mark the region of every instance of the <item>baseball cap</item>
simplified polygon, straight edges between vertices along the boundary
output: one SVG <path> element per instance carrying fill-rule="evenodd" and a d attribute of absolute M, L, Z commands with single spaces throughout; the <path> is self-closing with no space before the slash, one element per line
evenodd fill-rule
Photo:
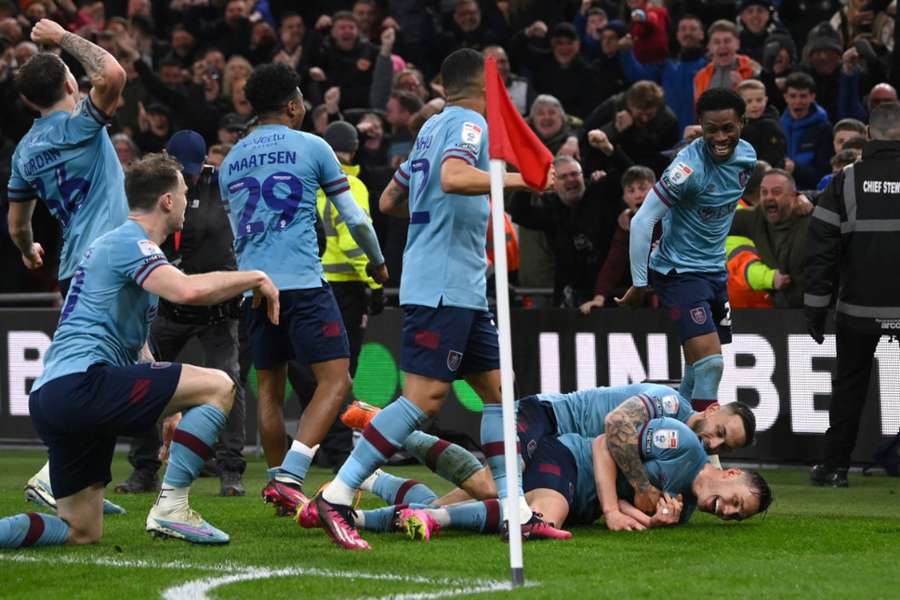
<path fill-rule="evenodd" d="M 337 121 L 328 125 L 324 132 L 323 138 L 335 152 L 345 152 L 352 153 L 357 151 L 358 147 L 358 134 L 355 127 L 345 121 Z"/>
<path fill-rule="evenodd" d="M 207 147 L 204 139 L 198 132 L 191 130 L 180 130 L 172 135 L 166 146 L 166 152 L 170 155 L 174 157 L 182 164 L 184 172 L 190 175 L 199 175 L 201 171 L 207 152 Z"/>
<path fill-rule="evenodd" d="M 739 4 L 737 12 L 739 14 L 745 10 L 745 9 L 755 5 L 761 6 L 771 11 L 773 10 L 773 2 L 770 0 L 742 0 Z"/>
<path fill-rule="evenodd" d="M 247 126 L 237 113 L 228 113 L 220 120 L 219 128 L 234 131 L 243 131 Z"/>

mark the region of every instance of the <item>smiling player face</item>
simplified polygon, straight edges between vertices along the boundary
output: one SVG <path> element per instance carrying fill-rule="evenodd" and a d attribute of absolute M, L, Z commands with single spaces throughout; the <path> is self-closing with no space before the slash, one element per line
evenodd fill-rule
<path fill-rule="evenodd" d="M 716 469 L 711 475 L 711 479 L 701 492 L 697 496 L 697 509 L 703 512 L 714 514 L 724 520 L 744 520 L 759 512 L 760 500 L 751 490 L 747 473 L 739 469 L 730 469 L 720 470 Z"/>
<path fill-rule="evenodd" d="M 724 162 L 732 156 L 740 138 L 741 132 L 741 122 L 734 109 L 723 109 L 725 110 L 708 111 L 703 113 L 700 123 L 702 128 L 704 141 L 711 156 L 718 162 Z"/>
<path fill-rule="evenodd" d="M 730 451 L 744 446 L 746 441 L 746 434 L 742 420 L 739 416 L 728 411 L 721 411 L 719 405 L 712 405 L 703 412 L 702 416 L 691 424 L 692 429 L 698 436 L 708 454 L 716 454 Z"/>

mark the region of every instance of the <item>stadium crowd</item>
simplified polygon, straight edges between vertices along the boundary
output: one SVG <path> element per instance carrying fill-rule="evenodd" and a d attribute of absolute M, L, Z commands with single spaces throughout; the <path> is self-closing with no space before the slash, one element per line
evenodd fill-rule
<path fill-rule="evenodd" d="M 0 6 L 0 177 L 7 182 L 12 152 L 36 115 L 17 97 L 14 72 L 39 49 L 28 37 L 36 21 L 48 16 L 111 52 L 125 69 L 128 81 L 108 130 L 123 166 L 146 153 L 161 151 L 174 131 L 189 128 L 201 133 L 208 147 L 208 162 L 218 166 L 254 116 L 243 89 L 254 65 L 279 62 L 296 69 L 308 109 L 302 128 L 322 135 L 330 123 L 343 120 L 357 127 L 359 178 L 376 199 L 409 152 L 418 128 L 444 105 L 438 67 L 443 57 L 461 47 L 476 48 L 495 58 L 514 103 L 556 159 L 559 181 L 549 193 L 517 192 L 507 198 L 510 265 L 514 282 L 525 288 L 552 288 L 552 298 L 525 297 L 525 305 L 559 306 L 587 312 L 610 305 L 629 286 L 628 221 L 677 149 L 701 134 L 694 110 L 695 100 L 706 88 L 725 87 L 736 90 L 748 105 L 743 137 L 753 145 L 761 162 L 742 201 L 748 210 L 737 217 L 728 245 L 730 295 L 733 307 L 802 307 L 805 231 L 812 205 L 834 171 L 860 158 L 869 110 L 880 103 L 896 100 L 900 73 L 894 51 L 896 2 L 729 0 L 626 1 L 326 0 L 297 3 L 272 0 L 174 0 L 170 1 L 4 0 Z M 60 246 L 57 223 L 40 204 L 33 219 L 36 238 L 47 250 L 45 268 L 28 272 L 3 226 L 1 292 L 52 291 L 56 285 L 55 258 Z M 388 287 L 399 285 L 408 222 L 372 210 L 372 216 L 391 276 Z M 62 55 L 85 91 L 91 86 L 78 62 Z"/>

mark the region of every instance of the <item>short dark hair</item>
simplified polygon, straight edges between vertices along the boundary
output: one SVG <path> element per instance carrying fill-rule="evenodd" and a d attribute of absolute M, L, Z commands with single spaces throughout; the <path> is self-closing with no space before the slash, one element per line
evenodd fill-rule
<path fill-rule="evenodd" d="M 813 94 L 816 93 L 816 83 L 813 77 L 806 73 L 802 72 L 794 72 L 787 76 L 785 83 L 785 91 L 791 88 L 799 90 L 806 90 Z"/>
<path fill-rule="evenodd" d="M 841 131 L 853 131 L 862 135 L 866 135 L 866 126 L 863 122 L 853 118 L 844 118 L 836 123 L 833 128 L 833 134 L 836 134 Z"/>
<path fill-rule="evenodd" d="M 871 139 L 879 139 L 900 140 L 900 103 L 894 102 L 886 102 L 878 105 L 872 110 L 869 119 L 869 128 Z"/>
<path fill-rule="evenodd" d="M 852 137 L 845 141 L 842 147 L 842 150 L 853 149 L 862 150 L 864 146 L 869 142 L 866 137 L 862 135 L 858 135 Z"/>
<path fill-rule="evenodd" d="M 451 53 L 444 59 L 440 70 L 442 82 L 449 97 L 460 93 L 480 83 L 477 79 L 482 76 L 484 69 L 484 56 L 479 52 L 469 48 L 462 48 Z"/>
<path fill-rule="evenodd" d="M 178 177 L 183 167 L 174 157 L 166 154 L 154 153 L 145 156 L 141 159 L 135 161 L 125 170 L 125 188 L 129 209 L 147 212 L 153 210 L 160 196 L 175 189 L 178 182 Z"/>
<path fill-rule="evenodd" d="M 340 20 L 346 20 L 351 21 L 358 26 L 359 22 L 356 16 L 353 12 L 346 10 L 339 10 L 333 14 L 332 19 L 332 23 L 335 23 Z"/>
<path fill-rule="evenodd" d="M 244 90 L 246 98 L 258 115 L 272 113 L 282 109 L 295 95 L 300 85 L 300 77 L 294 69 L 281 63 L 269 63 L 258 66 L 254 69 L 247 82 Z"/>
<path fill-rule="evenodd" d="M 850 164 L 853 164 L 859 157 L 859 150 L 855 149 L 843 149 L 830 159 L 830 164 L 832 168 L 842 168 Z"/>
<path fill-rule="evenodd" d="M 15 83 L 18 92 L 30 102 L 40 108 L 47 108 L 53 105 L 65 96 L 65 83 L 67 75 L 67 69 L 65 63 L 55 54 L 48 52 L 39 52 L 26 61 L 16 73 Z"/>
<path fill-rule="evenodd" d="M 711 88 L 702 93 L 698 99 L 696 107 L 697 118 L 701 119 L 704 113 L 713 111 L 728 110 L 734 110 L 739 119 L 743 118 L 746 108 L 746 104 L 739 94 L 729 89 L 723 88 Z"/>
<path fill-rule="evenodd" d="M 665 103 L 665 96 L 663 88 L 655 82 L 647 80 L 640 80 L 631 85 L 625 93 L 626 106 L 630 106 L 639 109 L 661 108 Z"/>
<path fill-rule="evenodd" d="M 161 59 L 158 64 L 157 71 L 161 71 L 162 67 L 176 67 L 180 69 L 182 68 L 181 62 L 177 59 L 171 55 L 167 55 Z"/>
<path fill-rule="evenodd" d="M 722 409 L 731 414 L 737 415 L 740 419 L 744 428 L 746 438 L 744 446 L 748 446 L 752 444 L 755 436 L 756 422 L 755 416 L 750 407 L 742 402 L 736 401 L 722 405 Z"/>
<path fill-rule="evenodd" d="M 759 514 L 767 511 L 774 499 L 773 493 L 770 487 L 764 478 L 757 471 L 745 471 L 751 493 L 758 498 L 759 502 L 758 511 L 754 514 Z"/>
<path fill-rule="evenodd" d="M 635 183 L 642 182 L 648 182 L 652 185 L 656 181 L 656 177 L 653 171 L 647 167 L 639 165 L 635 165 L 628 168 L 623 175 L 621 179 L 621 187 L 624 188 Z"/>
<path fill-rule="evenodd" d="M 571 23 L 565 22 L 560 22 L 554 26 L 549 36 L 550 40 L 558 38 L 565 38 L 571 40 L 578 40 L 578 36 L 577 31 Z"/>

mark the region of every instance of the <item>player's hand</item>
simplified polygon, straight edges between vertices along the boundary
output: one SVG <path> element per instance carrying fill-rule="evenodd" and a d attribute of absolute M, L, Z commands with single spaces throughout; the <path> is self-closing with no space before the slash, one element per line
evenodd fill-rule
<path fill-rule="evenodd" d="M 682 495 L 680 495 L 674 498 L 665 493 L 659 500 L 655 508 L 656 512 L 651 519 L 651 527 L 660 527 L 676 525 L 680 522 L 680 517 L 683 507 Z"/>
<path fill-rule="evenodd" d="M 263 300 L 266 300 L 267 314 L 270 322 L 275 325 L 279 325 L 280 311 L 279 291 L 274 285 L 267 275 L 264 274 L 264 281 L 253 290 L 252 308 L 258 308 Z"/>
<path fill-rule="evenodd" d="M 60 42 L 66 31 L 61 25 L 49 19 L 42 19 L 31 29 L 31 39 L 35 44 L 42 45 L 59 45 Z"/>
<path fill-rule="evenodd" d="M 43 261 L 44 251 L 40 243 L 33 243 L 29 254 L 23 254 L 22 257 L 23 262 L 28 270 L 35 270 L 43 266 Z"/>
<path fill-rule="evenodd" d="M 164 419 L 162 426 L 162 445 L 159 451 L 159 461 L 165 461 L 168 459 L 171 445 L 174 435 L 174 433 L 182 417 L 182 413 L 178 412 Z"/>
<path fill-rule="evenodd" d="M 653 515 L 662 496 L 662 492 L 652 485 L 646 489 L 641 491 L 636 491 L 633 504 L 640 511 L 648 515 Z"/>
<path fill-rule="evenodd" d="M 647 528 L 635 519 L 617 510 L 618 511 L 607 513 L 605 517 L 607 528 L 612 531 L 642 531 Z"/>
<path fill-rule="evenodd" d="M 622 298 L 615 298 L 615 300 L 619 305 L 631 308 L 637 308 L 643 305 L 644 296 L 647 289 L 646 287 L 637 287 L 632 285 L 626 292 Z"/>
<path fill-rule="evenodd" d="M 614 128 L 620 133 L 624 132 L 632 126 L 634 122 L 633 117 L 630 112 L 626 110 L 623 110 L 616 113 L 614 120 Z"/>
<path fill-rule="evenodd" d="M 623 514 L 634 519 L 639 523 L 645 527 L 650 527 L 652 522 L 652 518 L 642 512 L 625 500 L 619 499 L 618 504 L 619 511 Z"/>
<path fill-rule="evenodd" d="M 599 129 L 594 129 L 589 131 L 587 137 L 589 145 L 594 148 L 601 151 L 604 154 L 608 156 L 612 154 L 614 150 L 614 146 L 609 139 L 606 133 Z"/>
<path fill-rule="evenodd" d="M 804 311 L 807 324 L 807 331 L 817 344 L 821 345 L 824 341 L 824 337 L 825 323 L 827 315 L 827 309 L 823 308 L 814 308 L 806 307 Z"/>
<path fill-rule="evenodd" d="M 776 290 L 780 290 L 786 287 L 791 284 L 791 279 L 789 275 L 776 271 L 773 278 L 773 288 Z"/>
<path fill-rule="evenodd" d="M 370 263 L 366 265 L 366 272 L 377 282 L 383 284 L 387 282 L 389 278 L 389 275 L 386 263 L 374 266 Z"/>

